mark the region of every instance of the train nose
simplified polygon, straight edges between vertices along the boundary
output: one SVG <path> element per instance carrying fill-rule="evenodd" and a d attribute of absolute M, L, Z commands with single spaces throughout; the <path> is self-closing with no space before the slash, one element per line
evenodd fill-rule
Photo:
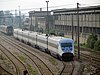
<path fill-rule="evenodd" d="M 62 59 L 65 60 L 73 60 L 73 54 L 71 53 L 63 53 L 62 55 Z"/>

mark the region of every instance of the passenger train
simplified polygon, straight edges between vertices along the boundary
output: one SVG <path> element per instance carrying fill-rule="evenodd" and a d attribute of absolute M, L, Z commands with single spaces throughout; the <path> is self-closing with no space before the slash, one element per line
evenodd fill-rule
<path fill-rule="evenodd" d="M 44 34 L 36 32 L 28 31 L 24 30 L 24 31 L 21 29 L 14 29 L 14 37 L 20 40 L 21 41 L 25 41 L 23 42 L 28 43 L 34 46 L 35 47 L 40 48 L 46 52 L 51 54 L 51 55 L 55 56 L 61 60 L 73 59 L 74 53 L 74 41 L 72 39 L 68 38 L 66 38 L 58 36 L 46 36 L 46 34 Z"/>
<path fill-rule="evenodd" d="M 13 35 L 13 27 L 12 26 L 0 25 L 0 31 L 8 35 Z"/>

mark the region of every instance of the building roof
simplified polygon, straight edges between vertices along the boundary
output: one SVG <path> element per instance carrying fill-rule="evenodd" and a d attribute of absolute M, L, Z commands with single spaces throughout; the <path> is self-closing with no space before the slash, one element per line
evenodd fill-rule
<path fill-rule="evenodd" d="M 79 11 L 83 11 L 94 10 L 100 10 L 100 5 L 96 6 L 92 6 L 86 7 L 81 7 L 80 6 Z M 71 8 L 67 9 L 63 8 L 65 9 L 59 9 L 53 10 L 51 11 L 55 13 L 58 12 L 56 13 L 61 12 L 70 12 L 77 11 L 77 8 Z"/>
<path fill-rule="evenodd" d="M 29 11 L 29 16 L 34 16 L 38 17 L 39 16 L 40 17 L 47 16 L 47 11 Z M 51 15 L 51 11 L 48 11 L 48 14 Z"/>

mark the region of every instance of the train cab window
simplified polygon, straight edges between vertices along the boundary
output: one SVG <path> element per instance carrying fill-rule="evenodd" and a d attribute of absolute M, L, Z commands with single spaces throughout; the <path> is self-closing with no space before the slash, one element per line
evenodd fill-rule
<path fill-rule="evenodd" d="M 61 47 L 72 47 L 72 43 L 61 43 Z"/>

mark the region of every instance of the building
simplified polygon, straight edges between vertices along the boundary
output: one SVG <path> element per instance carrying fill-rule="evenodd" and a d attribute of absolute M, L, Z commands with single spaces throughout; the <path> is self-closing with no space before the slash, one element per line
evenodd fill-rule
<path fill-rule="evenodd" d="M 51 29 L 53 24 L 51 23 L 53 23 L 52 20 L 51 12 L 49 10 L 48 12 L 49 22 L 48 20 L 49 24 L 48 26 L 47 23 L 47 11 L 31 11 L 29 12 L 30 26 L 30 30 L 38 31 L 39 30 L 43 30 L 45 33 L 46 28 L 47 30 L 49 25 L 49 29 Z"/>
<path fill-rule="evenodd" d="M 100 6 L 93 6 L 89 7 L 80 7 L 79 10 L 79 15 L 78 13 L 79 17 L 80 32 L 80 36 L 82 36 L 83 43 L 86 42 L 87 35 L 90 33 L 94 33 L 98 35 L 99 37 L 100 35 Z M 76 42 L 77 40 L 77 20 L 78 22 L 77 17 L 77 8 L 72 8 L 70 9 L 63 9 L 51 10 L 53 11 L 54 23 L 54 27 L 55 25 L 54 29 L 57 31 L 66 33 L 64 34 L 66 35 L 71 35 L 72 31 L 72 24 L 73 26 L 74 38 Z M 76 40 L 75 38 L 76 35 Z M 84 41 L 83 39 L 84 37 Z"/>
<path fill-rule="evenodd" d="M 23 24 L 22 29 L 29 30 L 30 29 L 29 22 L 29 18 L 25 18 L 22 23 Z"/>
<path fill-rule="evenodd" d="M 13 17 L 12 13 L 9 12 L 11 11 L 4 11 L 4 16 L 5 20 L 4 21 L 5 25 L 13 25 Z"/>
<path fill-rule="evenodd" d="M 0 24 L 3 25 L 1 24 L 8 25 L 13 25 L 13 17 L 12 13 L 9 12 L 11 11 L 0 11 Z"/>

